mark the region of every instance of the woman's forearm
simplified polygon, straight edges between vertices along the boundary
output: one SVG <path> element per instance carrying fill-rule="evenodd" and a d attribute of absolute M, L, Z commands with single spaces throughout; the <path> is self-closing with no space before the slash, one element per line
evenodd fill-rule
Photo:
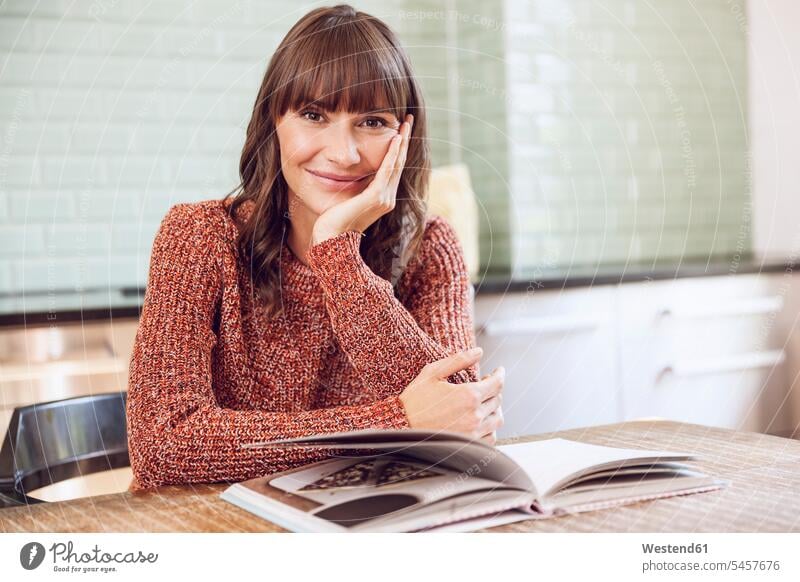
<path fill-rule="evenodd" d="M 412 294 L 410 311 L 396 298 L 390 283 L 373 273 L 359 254 L 360 233 L 349 231 L 312 247 L 307 255 L 325 293 L 326 305 L 337 340 L 365 383 L 372 389 L 385 396 L 399 393 L 415 378 L 426 364 L 442 359 L 453 353 L 473 347 L 475 343 L 472 318 L 469 302 L 469 282 L 459 250 L 444 222 L 437 222 L 429 236 L 428 247 L 416 276 L 422 280 Z M 477 366 L 453 374 L 449 381 L 457 383 L 476 381 L 478 376 Z"/>
<path fill-rule="evenodd" d="M 139 487 L 146 488 L 163 485 L 208 482 L 236 482 L 288 469 L 332 456 L 337 451 L 329 449 L 291 448 L 283 449 L 267 448 L 255 449 L 241 448 L 242 444 L 263 441 L 369 428 L 401 429 L 409 426 L 402 404 L 397 396 L 363 405 L 340 406 L 290 413 L 225 409 L 202 397 L 195 387 L 204 380 L 195 376 L 172 380 L 169 386 L 151 386 L 146 383 L 130 386 L 129 441 L 131 465 Z M 183 399 L 177 394 L 187 394 Z"/>

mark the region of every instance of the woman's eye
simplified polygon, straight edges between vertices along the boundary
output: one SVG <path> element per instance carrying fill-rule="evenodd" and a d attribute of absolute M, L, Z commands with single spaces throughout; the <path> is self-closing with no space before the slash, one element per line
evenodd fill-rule
<path fill-rule="evenodd" d="M 364 121 L 368 128 L 382 128 L 388 126 L 385 120 L 381 118 L 370 118 Z"/>
<path fill-rule="evenodd" d="M 316 123 L 323 121 L 323 116 L 320 112 L 312 110 L 305 110 L 300 113 L 301 117 L 311 122 Z M 363 123 L 368 129 L 379 129 L 388 126 L 388 123 L 382 118 L 368 118 Z"/>
<path fill-rule="evenodd" d="M 321 119 L 321 115 L 320 113 L 315 111 L 308 110 L 301 113 L 301 116 L 309 120 L 309 121 L 316 122 L 320 120 Z M 310 116 L 312 117 L 307 117 Z"/>

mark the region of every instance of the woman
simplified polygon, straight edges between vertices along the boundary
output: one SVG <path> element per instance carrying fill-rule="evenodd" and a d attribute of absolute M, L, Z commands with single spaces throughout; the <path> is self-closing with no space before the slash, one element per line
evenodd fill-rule
<path fill-rule="evenodd" d="M 324 449 L 280 450 L 239 448 L 242 443 L 366 428 L 417 428 L 458 431 L 494 444 L 496 430 L 502 423 L 501 396 L 503 369 L 478 380 L 479 350 L 466 351 L 474 346 L 467 271 L 455 231 L 441 217 L 426 218 L 424 197 L 429 166 L 423 101 L 408 60 L 397 39 L 384 23 L 347 5 L 312 10 L 291 29 L 272 58 L 257 97 L 240 162 L 241 185 L 223 199 L 173 206 L 163 220 L 153 245 L 148 284 L 130 367 L 128 402 L 129 449 L 135 489 L 174 483 L 239 481 L 319 460 L 332 454 Z"/>

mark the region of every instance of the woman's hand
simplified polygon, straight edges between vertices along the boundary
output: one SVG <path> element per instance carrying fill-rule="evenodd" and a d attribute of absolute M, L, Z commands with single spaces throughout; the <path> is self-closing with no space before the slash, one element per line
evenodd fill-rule
<path fill-rule="evenodd" d="M 409 114 L 401 125 L 399 133 L 393 137 L 379 169 L 370 183 L 362 192 L 347 200 L 331 207 L 318 217 L 312 231 L 312 245 L 350 230 L 355 230 L 362 233 L 372 224 L 382 216 L 395 208 L 398 184 L 405 164 L 413 119 L 413 115 Z"/>
<path fill-rule="evenodd" d="M 478 362 L 482 352 L 480 348 L 476 350 L 461 352 L 428 364 L 400 395 L 411 428 L 434 430 L 445 430 L 462 433 L 474 439 L 480 439 L 492 445 L 496 443 L 496 431 L 504 422 L 501 405 L 505 372 L 502 366 L 476 382 L 453 384 L 446 381 L 449 376 Z"/>

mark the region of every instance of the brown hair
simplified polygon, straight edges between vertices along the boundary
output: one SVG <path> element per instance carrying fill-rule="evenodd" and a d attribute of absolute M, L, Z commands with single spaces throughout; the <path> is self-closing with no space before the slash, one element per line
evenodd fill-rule
<path fill-rule="evenodd" d="M 275 122 L 289 110 L 299 110 L 311 104 L 329 111 L 366 112 L 383 106 L 402 122 L 408 112 L 415 116 L 405 166 L 399 183 L 395 208 L 381 217 L 365 231 L 361 251 L 365 263 L 379 276 L 396 284 L 403 266 L 415 254 L 425 229 L 427 183 L 430 170 L 430 160 L 424 103 L 407 55 L 394 34 L 384 22 L 347 5 L 314 9 L 293 26 L 272 56 L 258 93 L 240 160 L 240 184 L 224 198 L 240 192 L 232 202 L 229 213 L 235 219 L 237 208 L 247 200 L 254 200 L 253 211 L 245 224 L 241 225 L 237 246 L 244 257 L 249 259 L 254 287 L 264 303 L 268 316 L 281 315 L 283 308 L 280 299 L 280 252 L 289 228 L 288 187 L 281 171 L 281 159 Z"/>

